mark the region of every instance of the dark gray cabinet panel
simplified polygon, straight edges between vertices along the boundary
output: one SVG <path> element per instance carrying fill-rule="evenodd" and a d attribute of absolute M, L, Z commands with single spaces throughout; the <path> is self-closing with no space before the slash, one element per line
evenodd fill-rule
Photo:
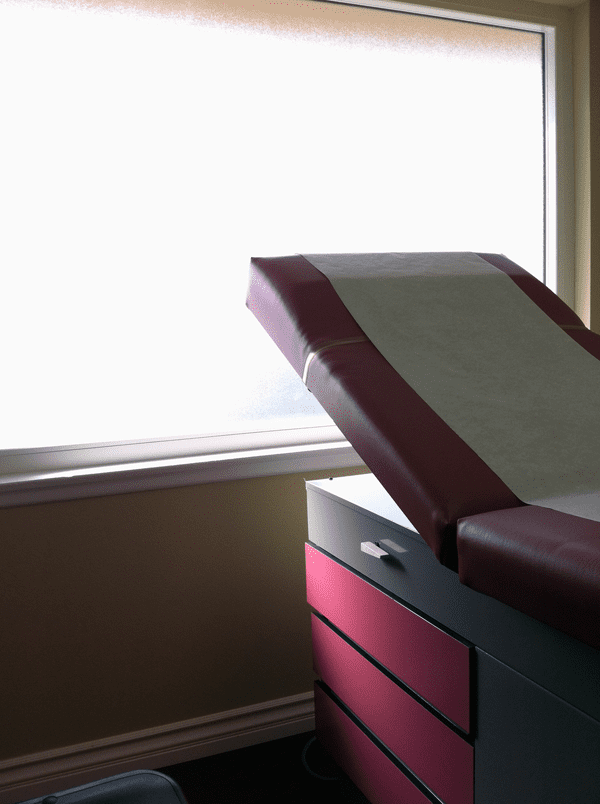
<path fill-rule="evenodd" d="M 478 730 L 475 746 L 475 801 L 481 804 L 584 804 L 598 804 L 600 800 L 600 724 L 596 721 L 485 653 L 477 650 L 477 696 Z"/>

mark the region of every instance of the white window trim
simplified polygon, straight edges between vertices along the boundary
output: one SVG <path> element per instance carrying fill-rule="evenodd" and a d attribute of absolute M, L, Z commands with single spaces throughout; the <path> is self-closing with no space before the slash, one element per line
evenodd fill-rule
<path fill-rule="evenodd" d="M 92 447 L 66 448 L 57 452 L 70 452 L 75 461 L 79 458 L 89 462 L 88 466 L 64 470 L 50 470 L 8 474 L 0 478 L 0 508 L 63 500 L 101 496 L 259 477 L 364 466 L 362 460 L 334 426 L 280 433 L 292 440 L 291 435 L 302 442 L 265 446 L 264 442 L 275 441 L 276 434 L 247 434 L 246 446 L 240 436 L 237 446 L 232 436 L 209 437 L 204 445 L 197 444 L 196 454 L 159 459 L 125 460 L 121 455 L 125 446 L 150 449 L 156 444 L 166 451 L 173 442 L 133 442 L 129 444 L 99 445 Z M 32 449 L 29 453 L 32 466 L 36 465 L 35 458 L 52 460 L 57 453 Z M 105 453 L 103 460 L 94 465 L 88 455 L 96 450 Z M 202 439 L 186 439 L 183 451 Z M 110 460 L 110 449 L 119 451 L 119 458 Z M 216 442 L 212 451 L 209 442 Z M 264 436 L 261 442 L 257 436 Z"/>
<path fill-rule="evenodd" d="M 277 431 L 81 445 L 52 449 L 0 450 L 0 508 L 54 501 L 273 475 L 364 466 L 361 459 L 334 425 Z M 555 39 L 557 31 L 553 25 L 512 20 L 486 15 L 384 0 L 326 0 L 330 2 L 368 6 L 395 11 L 544 33 L 546 164 L 546 219 L 545 223 L 546 283 L 555 293 L 557 289 L 557 171 Z"/>

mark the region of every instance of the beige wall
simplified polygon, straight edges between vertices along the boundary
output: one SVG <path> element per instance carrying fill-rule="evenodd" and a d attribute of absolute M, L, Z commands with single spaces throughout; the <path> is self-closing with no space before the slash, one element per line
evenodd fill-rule
<path fill-rule="evenodd" d="M 2 606 L 0 685 L 0 760 L 200 716 L 307 691 L 312 683 L 307 607 L 304 602 L 303 545 L 306 535 L 304 480 L 299 474 L 0 510 L 0 598 Z M 574 9 L 501 0 L 493 4 L 482 2 L 446 5 L 472 11 L 503 11 L 505 15 L 537 16 L 545 22 L 551 12 L 575 23 L 575 118 L 563 111 L 561 131 L 575 133 L 577 169 L 575 190 L 577 226 L 575 290 L 578 310 L 590 310 L 592 326 L 600 332 L 600 258 L 592 223 L 600 179 L 599 100 L 589 101 L 588 83 L 595 87 L 600 58 L 596 1 Z"/>
<path fill-rule="evenodd" d="M 589 176 L 585 176 L 589 182 L 589 218 L 590 222 L 589 235 L 589 293 L 590 327 L 596 332 L 600 332 L 600 227 L 594 225 L 600 211 L 600 46 L 600 3 L 596 0 L 589 0 L 585 7 L 589 10 L 589 65 L 587 65 L 590 85 L 589 98 L 589 120 L 584 120 L 584 125 L 589 127 L 590 150 L 589 155 Z"/>
<path fill-rule="evenodd" d="M 2 614 L 2 661 L 0 665 L 0 760 L 175 722 L 305 692 L 312 687 L 308 608 L 305 603 L 303 544 L 307 533 L 304 477 L 298 475 L 280 476 L 54 503 L 0 510 L 2 557 L 0 564 L 0 602 Z M 306 478 L 341 474 L 315 471 Z"/>
<path fill-rule="evenodd" d="M 574 10 L 574 118 L 580 122 L 575 131 L 575 182 L 577 187 L 575 202 L 576 240 L 577 245 L 575 259 L 575 308 L 586 324 L 590 326 L 590 140 L 590 36 L 589 1 Z"/>

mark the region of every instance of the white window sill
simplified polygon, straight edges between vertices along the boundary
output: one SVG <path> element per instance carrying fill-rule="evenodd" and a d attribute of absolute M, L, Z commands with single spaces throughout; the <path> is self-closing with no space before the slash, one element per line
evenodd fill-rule
<path fill-rule="evenodd" d="M 345 440 L 331 443 L 323 443 L 242 450 L 218 454 L 180 457 L 170 459 L 141 461 L 17 476 L 6 475 L 0 478 L 0 508 L 56 501 L 118 494 L 283 474 L 356 467 L 365 465 L 352 447 Z"/>

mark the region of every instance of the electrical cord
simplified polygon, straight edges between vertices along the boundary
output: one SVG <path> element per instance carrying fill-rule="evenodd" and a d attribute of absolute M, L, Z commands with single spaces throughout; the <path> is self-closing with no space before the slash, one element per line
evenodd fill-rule
<path fill-rule="evenodd" d="M 310 775 L 320 780 L 327 781 L 339 781 L 341 777 L 339 776 L 325 776 L 314 771 L 310 767 L 307 761 L 307 753 L 311 745 L 317 740 L 316 736 L 312 736 L 305 745 L 302 754 L 302 762 L 305 769 Z"/>

